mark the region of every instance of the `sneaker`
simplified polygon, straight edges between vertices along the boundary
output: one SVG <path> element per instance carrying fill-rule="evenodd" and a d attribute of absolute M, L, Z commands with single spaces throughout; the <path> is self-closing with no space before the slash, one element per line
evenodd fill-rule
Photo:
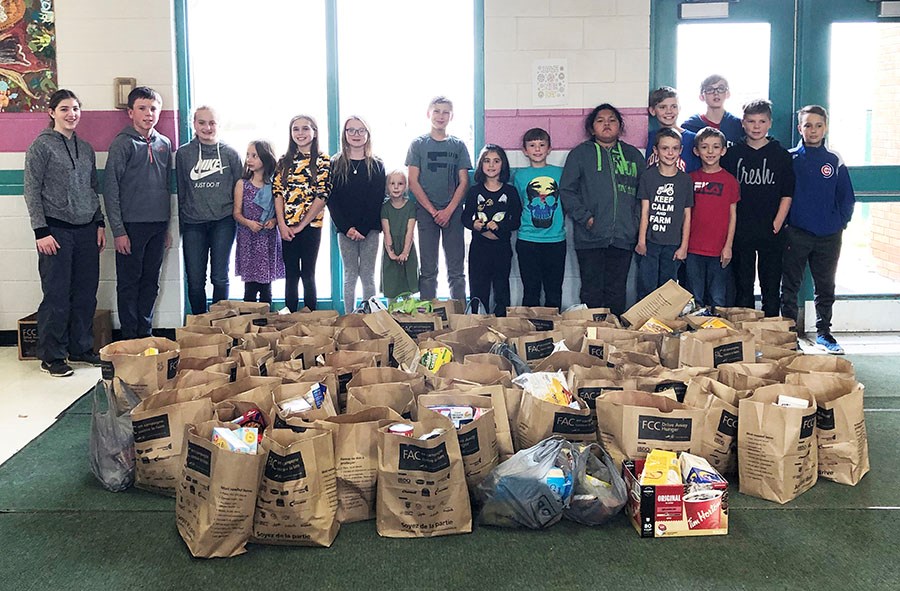
<path fill-rule="evenodd" d="M 101 360 L 99 356 L 92 351 L 88 351 L 78 355 L 69 355 L 68 362 L 73 363 L 90 365 L 96 367 L 101 367 Z"/>
<path fill-rule="evenodd" d="M 842 355 L 845 353 L 842 347 L 837 342 L 831 334 L 817 335 L 816 342 L 817 347 L 826 351 L 830 354 L 837 355 Z"/>
<path fill-rule="evenodd" d="M 45 362 L 41 362 L 41 370 L 48 373 L 54 377 L 66 377 L 73 374 L 73 369 L 63 360 L 55 360 L 49 363 Z"/>

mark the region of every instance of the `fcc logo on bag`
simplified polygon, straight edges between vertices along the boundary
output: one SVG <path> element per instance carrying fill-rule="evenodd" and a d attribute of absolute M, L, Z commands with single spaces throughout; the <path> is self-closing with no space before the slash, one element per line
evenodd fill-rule
<path fill-rule="evenodd" d="M 417 471 L 423 472 L 434 473 L 450 468 L 450 461 L 445 442 L 433 448 L 425 448 L 410 444 L 400 444 L 400 455 L 398 467 L 399 470 Z"/>

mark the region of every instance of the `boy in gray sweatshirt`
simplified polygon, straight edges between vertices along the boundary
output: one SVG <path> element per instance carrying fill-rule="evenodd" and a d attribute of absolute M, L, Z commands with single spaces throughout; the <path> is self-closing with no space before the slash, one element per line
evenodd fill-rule
<path fill-rule="evenodd" d="M 159 289 L 159 277 L 165 251 L 169 244 L 168 223 L 170 216 L 170 195 L 168 187 L 168 178 L 173 158 L 170 140 L 155 130 L 161 108 L 161 95 L 149 87 L 136 87 L 128 96 L 128 112 L 132 124 L 121 131 L 109 147 L 104 186 L 104 198 L 108 219 L 115 240 L 118 312 L 123 340 L 151 336 L 153 312 Z"/>

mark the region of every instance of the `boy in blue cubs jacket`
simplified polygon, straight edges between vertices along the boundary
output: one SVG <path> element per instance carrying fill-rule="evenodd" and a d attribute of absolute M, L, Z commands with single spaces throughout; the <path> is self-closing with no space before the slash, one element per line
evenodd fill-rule
<path fill-rule="evenodd" d="M 824 144 L 827 128 L 827 112 L 822 106 L 810 105 L 798 110 L 798 129 L 803 140 L 791 151 L 796 182 L 793 199 L 787 220 L 786 249 L 783 262 L 782 299 L 782 315 L 796 320 L 798 307 L 798 294 L 805 267 L 808 262 L 815 287 L 815 300 L 817 337 L 816 345 L 832 354 L 844 354 L 843 350 L 831 334 L 832 309 L 835 298 L 835 279 L 842 241 L 842 233 L 851 219 L 855 202 L 855 196 L 847 168 L 838 154 L 827 149 Z"/>

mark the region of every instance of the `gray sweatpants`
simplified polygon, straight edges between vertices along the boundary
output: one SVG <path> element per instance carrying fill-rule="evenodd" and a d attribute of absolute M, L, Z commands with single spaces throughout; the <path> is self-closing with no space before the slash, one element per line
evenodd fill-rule
<path fill-rule="evenodd" d="M 419 286 L 421 299 L 427 300 L 436 298 L 438 269 L 439 247 L 442 240 L 447 269 L 451 299 L 466 301 L 465 256 L 464 227 L 461 220 L 462 206 L 458 206 L 454 212 L 447 227 L 442 228 L 434 222 L 430 214 L 423 207 L 417 207 L 417 223 L 419 242 L 420 270 Z"/>
<path fill-rule="evenodd" d="M 338 234 L 338 243 L 343 266 L 343 286 L 344 314 L 352 313 L 356 306 L 356 287 L 358 278 L 362 281 L 363 293 L 363 301 L 376 295 L 375 280 L 375 270 L 376 260 L 380 244 L 380 232 L 373 230 L 367 234 L 365 239 L 361 241 L 353 241 L 344 234 Z"/>

